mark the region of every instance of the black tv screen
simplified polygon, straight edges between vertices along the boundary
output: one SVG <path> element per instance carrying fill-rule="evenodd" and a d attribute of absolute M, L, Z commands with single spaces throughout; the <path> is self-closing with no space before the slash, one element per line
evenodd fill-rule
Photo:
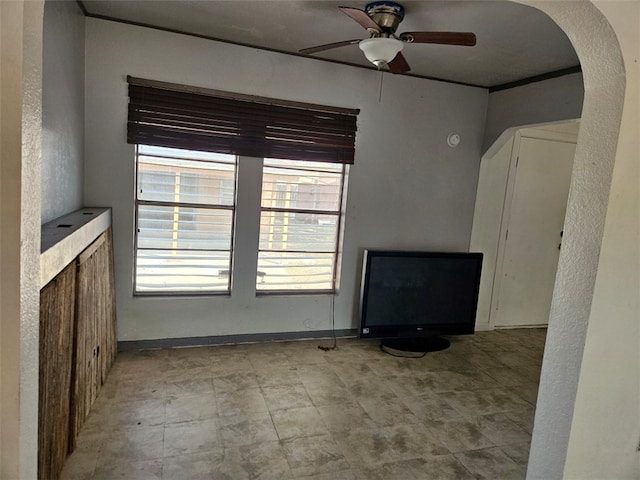
<path fill-rule="evenodd" d="M 482 253 L 452 253 L 430 252 L 386 251 L 366 250 L 364 259 L 361 292 L 361 321 L 359 335 L 364 338 L 389 338 L 468 334 L 474 333 L 482 260 Z"/>

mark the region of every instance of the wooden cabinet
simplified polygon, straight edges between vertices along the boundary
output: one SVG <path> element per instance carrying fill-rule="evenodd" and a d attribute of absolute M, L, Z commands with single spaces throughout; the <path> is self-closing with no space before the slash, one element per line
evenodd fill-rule
<path fill-rule="evenodd" d="M 84 239 L 79 243 L 83 250 L 77 253 L 67 266 L 40 290 L 40 322 L 38 471 L 38 479 L 43 480 L 55 480 L 59 478 L 65 459 L 75 448 L 78 435 L 115 359 L 117 348 L 113 263 L 112 233 L 110 226 L 88 240 Z M 61 255 L 50 255 L 57 258 Z"/>
<path fill-rule="evenodd" d="M 39 434 L 38 463 L 39 479 L 57 478 L 62 468 L 68 452 L 70 408 L 69 398 L 72 370 L 76 267 L 72 264 L 41 290 L 40 302 L 39 391 L 39 420 L 38 424 Z"/>
<path fill-rule="evenodd" d="M 76 318 L 74 332 L 74 374 L 71 393 L 71 449 L 75 448 L 76 440 L 95 400 L 115 359 L 117 346 L 115 317 L 114 290 L 112 266 L 111 230 L 109 230 L 84 251 L 77 259 L 77 277 Z"/>

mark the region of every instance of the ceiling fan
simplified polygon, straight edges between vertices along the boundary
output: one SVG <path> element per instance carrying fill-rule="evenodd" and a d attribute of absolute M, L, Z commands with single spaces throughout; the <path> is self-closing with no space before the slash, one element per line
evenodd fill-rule
<path fill-rule="evenodd" d="M 338 42 L 302 49 L 299 53 L 311 54 L 339 47 L 358 44 L 367 59 L 380 69 L 386 65 L 391 73 L 398 74 L 409 72 L 410 68 L 405 58 L 401 52 L 405 43 L 442 44 L 446 45 L 473 46 L 477 43 L 475 33 L 465 32 L 405 32 L 398 35 L 395 34 L 398 26 L 403 19 L 405 11 L 403 5 L 390 1 L 375 1 L 366 5 L 364 11 L 357 8 L 340 6 L 339 10 L 354 20 L 369 32 L 370 37 L 366 39 L 357 39 Z"/>

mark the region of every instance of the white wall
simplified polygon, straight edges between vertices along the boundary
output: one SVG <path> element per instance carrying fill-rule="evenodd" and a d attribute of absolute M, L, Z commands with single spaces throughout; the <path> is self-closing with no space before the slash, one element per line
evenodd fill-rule
<path fill-rule="evenodd" d="M 623 113 L 601 253 L 578 386 L 564 474 L 566 479 L 637 479 L 640 475 L 640 453 L 637 448 L 640 437 L 640 223 L 639 173 L 640 81 L 638 62 L 640 55 L 640 2 L 603 2 L 596 3 L 615 29 L 624 56 L 626 75 L 626 89 Z"/>
<path fill-rule="evenodd" d="M 384 75 L 382 98 L 379 102 L 380 76 L 378 72 L 263 51 L 95 19 L 86 20 L 85 204 L 114 207 L 116 278 L 120 340 L 129 340 L 233 334 L 325 330 L 331 328 L 329 296 L 254 297 L 252 290 L 237 291 L 230 297 L 172 299 L 132 297 L 133 221 L 133 146 L 126 144 L 127 88 L 126 75 L 283 99 L 361 109 L 356 140 L 356 162 L 350 173 L 341 290 L 336 299 L 336 328 L 354 328 L 361 256 L 363 248 L 404 248 L 467 251 L 469 243 L 487 98 L 486 90 L 400 76 Z M 446 146 L 446 136 L 454 130 L 463 138 L 456 150 Z"/>
<path fill-rule="evenodd" d="M 76 2 L 47 1 L 44 8 L 43 55 L 43 90 L 42 95 L 43 121 L 42 130 L 43 144 L 42 149 L 41 222 L 44 223 L 82 207 L 84 131 L 84 16 Z"/>
<path fill-rule="evenodd" d="M 522 86 L 490 93 L 486 121 L 486 127 L 483 144 L 483 152 L 487 150 L 507 128 L 564 120 L 580 118 L 584 94 L 583 77 L 580 72 Z"/>
<path fill-rule="evenodd" d="M 624 165 L 637 164 L 638 124 L 628 117 L 621 126 L 622 107 L 637 109 L 637 81 L 633 84 L 636 94 L 624 98 L 625 73 L 618 41 L 630 49 L 637 48 L 638 17 L 629 6 L 632 2 L 598 2 L 598 6 L 608 4 L 612 12 L 626 20 L 613 28 L 596 7 L 590 2 L 526 1 L 547 13 L 565 32 L 574 45 L 583 69 L 585 93 L 564 229 L 563 246 L 560 255 L 543 361 L 527 477 L 531 479 L 557 479 L 573 473 L 565 469 L 569 447 L 580 443 L 582 459 L 592 456 L 586 464 L 579 466 L 577 478 L 617 478 L 610 473 L 617 470 L 627 472 L 621 478 L 638 478 L 633 462 L 635 447 L 626 441 L 623 449 L 611 452 L 603 463 L 596 465 L 601 453 L 589 448 L 598 443 L 598 438 L 615 438 L 615 426 L 622 422 L 629 422 L 628 430 L 635 429 L 636 442 L 640 435 L 637 422 L 637 361 L 638 331 L 629 325 L 637 322 L 637 317 L 621 308 L 620 303 L 635 302 L 638 294 L 637 275 L 638 265 L 632 262 L 637 257 L 638 235 L 631 233 L 632 241 L 628 241 L 622 225 L 616 223 L 607 241 L 602 243 L 608 201 L 615 218 L 620 214 L 615 199 L 636 195 L 639 187 L 637 178 L 610 185 L 614 164 L 627 175 Z M 615 350 L 617 372 L 628 384 L 615 392 L 590 385 L 578 395 L 578 380 L 581 375 L 594 380 L 605 387 L 614 380 L 602 377 L 603 372 L 593 371 L 598 362 L 606 362 L 601 353 L 608 348 Z M 576 411 L 580 417 L 582 440 L 577 439 L 572 430 L 579 425 L 572 419 L 580 397 L 582 401 L 597 408 L 602 417 L 594 418 Z M 605 290 L 618 288 L 609 270 L 621 266 L 619 275 L 630 283 L 616 293 Z M 626 132 L 632 147 L 616 152 L 619 131 Z M 617 250 L 614 259 L 605 257 L 598 263 L 601 246 Z M 597 326 L 591 336 L 592 323 L 606 322 L 611 330 L 605 336 Z M 597 274 L 604 282 L 594 298 Z M 596 312 L 597 299 L 601 296 L 601 319 Z M 627 219 L 632 230 L 639 220 L 635 217 Z M 621 340 L 620 346 L 611 339 L 615 331 Z M 584 347 L 587 336 L 597 347 Z M 630 344 L 635 344 L 634 354 L 627 351 Z M 624 400 L 632 396 L 633 408 Z M 625 255 L 628 261 L 622 265 L 617 265 Z M 611 445 L 623 446 L 619 439 Z M 633 71 L 638 65 L 626 65 Z"/>
<path fill-rule="evenodd" d="M 482 158 L 481 162 L 470 245 L 471 251 L 483 252 L 483 269 L 479 291 L 476 321 L 476 330 L 490 330 L 494 328 L 491 322 L 491 306 L 498 255 L 498 247 L 502 228 L 504 206 L 514 141 L 515 132 L 510 130 L 496 141 Z"/>
<path fill-rule="evenodd" d="M 36 479 L 37 474 L 38 375 L 40 210 L 41 100 L 43 1 L 0 2 L 0 151 L 0 478 L 10 480 Z"/>

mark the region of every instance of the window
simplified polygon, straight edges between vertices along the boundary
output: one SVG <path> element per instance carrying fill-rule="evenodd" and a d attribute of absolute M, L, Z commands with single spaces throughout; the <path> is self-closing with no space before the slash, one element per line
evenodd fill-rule
<path fill-rule="evenodd" d="M 339 230 L 341 223 L 341 208 L 345 166 L 341 164 L 301 161 L 265 159 L 263 170 L 257 285 L 257 291 L 315 290 L 313 291 L 334 290 L 337 264 Z"/>
<path fill-rule="evenodd" d="M 228 292 L 230 288 L 229 272 L 231 268 L 231 253 L 234 211 L 236 156 L 139 145 L 136 152 L 137 178 L 136 211 L 137 234 L 136 239 L 135 287 L 136 293 L 205 292 Z"/>
<path fill-rule="evenodd" d="M 256 269 L 239 268 L 243 283 L 252 282 L 255 273 L 257 292 L 328 292 L 336 288 L 342 202 L 347 164 L 353 163 L 357 110 L 254 97 L 128 77 L 129 89 L 128 142 L 136 145 L 136 183 L 135 294 L 203 293 L 229 293 L 232 288 L 234 241 L 243 248 L 252 244 L 247 224 L 258 230 L 258 224 L 247 220 L 259 214 L 259 249 Z M 255 192 L 262 173 L 262 197 L 242 196 L 242 217 L 236 207 L 236 186 L 251 185 Z M 238 165 L 245 161 L 262 162 L 263 169 L 240 169 L 252 172 L 253 178 L 237 178 Z M 255 255 L 255 246 L 238 254 L 239 263 Z"/>

